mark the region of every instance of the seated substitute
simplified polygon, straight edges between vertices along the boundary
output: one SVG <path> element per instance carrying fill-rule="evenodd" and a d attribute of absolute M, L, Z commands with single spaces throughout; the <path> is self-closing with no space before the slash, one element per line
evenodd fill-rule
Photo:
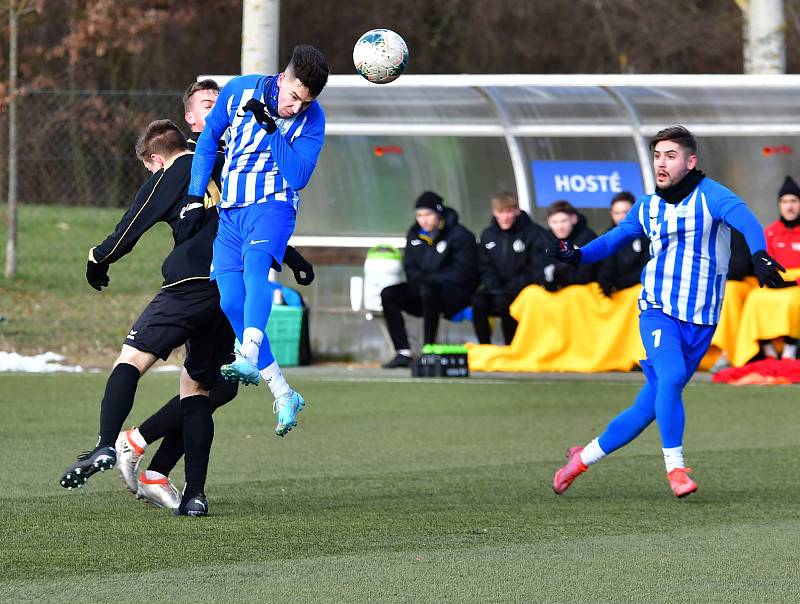
<path fill-rule="evenodd" d="M 800 268 L 800 187 L 791 177 L 787 176 L 779 191 L 778 206 L 780 218 L 764 229 L 767 242 L 767 252 L 787 269 L 795 269 Z M 783 347 L 780 358 L 787 359 L 797 359 L 797 338 L 788 334 L 783 334 Z M 760 341 L 762 355 L 768 358 L 777 358 L 778 354 L 770 340 Z M 780 284 L 779 288 L 797 286 L 797 280 L 786 280 Z"/>
<path fill-rule="evenodd" d="M 598 264 L 597 280 L 604 295 L 610 297 L 615 292 L 641 284 L 641 273 L 644 267 L 649 260 L 649 240 L 645 237 L 638 237 Z M 610 231 L 624 219 L 635 202 L 634 196 L 629 191 L 624 191 L 615 195 L 611 200 L 610 213 L 612 224 L 606 232 Z"/>
<path fill-rule="evenodd" d="M 568 201 L 560 200 L 551 204 L 547 210 L 547 223 L 549 228 L 548 245 L 556 245 L 559 240 L 569 240 L 579 247 L 598 237 L 596 233 L 588 227 L 585 216 L 581 215 Z M 545 258 L 546 262 L 538 283 L 548 291 L 555 292 L 570 285 L 587 284 L 596 281 L 596 268 L 591 265 L 572 265 L 554 258 Z M 544 250 L 540 253 L 544 256 Z"/>
<path fill-rule="evenodd" d="M 443 199 L 434 192 L 426 191 L 420 195 L 415 204 L 415 222 L 408 232 L 403 264 L 408 282 L 385 287 L 381 293 L 384 316 L 396 353 L 395 358 L 384 364 L 384 368 L 410 367 L 412 359 L 402 311 L 424 319 L 424 344 L 435 343 L 440 314 L 449 318 L 470 305 L 478 279 L 477 245 L 474 234 L 460 224 L 456 210 L 443 205 Z"/>
<path fill-rule="evenodd" d="M 510 344 L 517 329 L 517 321 L 510 316 L 508 308 L 523 288 L 537 281 L 537 276 L 541 276 L 544 266 L 542 251 L 547 247 L 547 231 L 532 221 L 527 213 L 521 210 L 516 196 L 508 192 L 499 192 L 491 198 L 492 219 L 489 226 L 482 232 L 479 241 L 478 259 L 481 288 L 472 298 L 473 322 L 478 341 L 482 344 L 489 344 L 491 340 L 490 316 L 500 317 L 505 344 Z"/>

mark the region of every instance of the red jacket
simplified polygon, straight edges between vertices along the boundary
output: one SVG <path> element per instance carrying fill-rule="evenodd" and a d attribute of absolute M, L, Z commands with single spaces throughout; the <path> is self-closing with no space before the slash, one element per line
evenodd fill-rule
<path fill-rule="evenodd" d="M 787 269 L 794 268 L 800 268 L 800 226 L 793 228 L 788 228 L 779 220 L 768 226 L 765 230 L 765 234 L 767 242 L 767 252 Z"/>

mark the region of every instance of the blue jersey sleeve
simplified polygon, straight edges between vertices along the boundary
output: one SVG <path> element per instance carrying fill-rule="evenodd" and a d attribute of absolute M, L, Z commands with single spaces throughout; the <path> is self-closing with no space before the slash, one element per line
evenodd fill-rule
<path fill-rule="evenodd" d="M 222 89 L 214 106 L 211 111 L 206 117 L 206 125 L 197 141 L 192 166 L 191 177 L 187 194 L 202 197 L 204 195 L 215 164 L 219 141 L 230 124 L 228 105 L 236 79 L 235 77 Z"/>
<path fill-rule="evenodd" d="M 708 205 L 709 211 L 714 219 L 721 221 L 742 233 L 746 240 L 751 253 L 766 249 L 766 240 L 762 227 L 755 216 L 743 200 L 730 190 L 714 182 L 712 187 L 706 195 L 706 201 Z"/>
<path fill-rule="evenodd" d="M 614 254 L 622 247 L 633 240 L 646 235 L 639 220 L 639 214 L 642 202 L 640 200 L 633 205 L 626 216 L 617 226 L 601 236 L 593 240 L 581 248 L 582 255 L 581 263 L 594 263 Z"/>
<path fill-rule="evenodd" d="M 309 181 L 315 167 L 324 142 L 325 122 L 324 111 L 316 104 L 307 110 L 306 122 L 299 136 L 290 142 L 277 131 L 270 135 L 269 144 L 281 175 L 293 190 L 297 191 L 303 189 Z"/>

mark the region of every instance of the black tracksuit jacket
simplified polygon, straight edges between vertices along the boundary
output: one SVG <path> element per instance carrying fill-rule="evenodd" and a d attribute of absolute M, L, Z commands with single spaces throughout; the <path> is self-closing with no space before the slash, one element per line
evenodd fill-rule
<path fill-rule="evenodd" d="M 190 178 L 193 153 L 188 153 L 179 157 L 165 170 L 158 170 L 142 185 L 136 194 L 133 202 L 113 231 L 105 240 L 89 252 L 96 263 L 111 264 L 129 253 L 146 231 L 159 222 L 166 222 L 173 231 L 174 248 L 162 263 L 163 289 L 193 281 L 198 283 L 209 282 L 213 242 L 217 232 L 218 212 L 213 207 L 219 201 L 221 172 L 225 156 L 219 152 L 205 198 L 206 211 L 200 224 L 194 224 L 189 231 L 181 217 Z"/>
<path fill-rule="evenodd" d="M 543 275 L 541 284 L 549 291 L 555 291 L 571 285 L 592 283 L 596 280 L 596 264 L 588 264 L 571 265 L 554 259 L 545 257 L 545 266 L 552 264 L 555 268 L 553 281 L 547 283 Z M 569 237 L 570 241 L 580 247 L 597 237 L 596 233 L 589 228 L 585 216 L 578 214 L 578 221 Z M 547 236 L 549 245 L 554 246 L 558 244 L 558 240 L 549 230 Z"/>
<path fill-rule="evenodd" d="M 640 237 L 628 243 L 614 254 L 598 263 L 597 280 L 604 292 L 610 293 L 641 284 L 641 271 L 650 258 L 649 251 L 650 240 L 646 237 Z M 608 230 L 614 229 L 613 225 Z"/>
<path fill-rule="evenodd" d="M 479 270 L 482 287 L 489 294 L 507 294 L 515 298 L 526 285 L 542 282 L 545 263 L 544 249 L 547 245 L 547 230 L 533 222 L 523 210 L 508 231 L 501 229 L 494 217 L 488 227 L 481 232 L 479 243 Z"/>
<path fill-rule="evenodd" d="M 433 241 L 421 234 L 419 226 L 415 223 L 409 228 L 403 263 L 409 285 L 412 290 L 418 290 L 424 283 L 444 286 L 454 286 L 473 291 L 478 285 L 478 271 L 477 246 L 474 234 L 459 223 L 457 211 L 445 206 L 443 217 L 443 226 Z"/>

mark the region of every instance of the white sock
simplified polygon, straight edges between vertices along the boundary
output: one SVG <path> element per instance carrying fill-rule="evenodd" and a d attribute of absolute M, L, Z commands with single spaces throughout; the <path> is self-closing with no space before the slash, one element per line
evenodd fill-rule
<path fill-rule="evenodd" d="M 797 344 L 792 344 L 784 343 L 781 358 L 784 359 L 795 359 L 797 352 Z"/>
<path fill-rule="evenodd" d="M 292 392 L 292 390 L 286 381 L 276 361 L 259 372 L 261 376 L 266 382 L 270 389 L 275 399 L 277 399 Z"/>
<path fill-rule="evenodd" d="M 771 342 L 762 345 L 762 352 L 766 357 L 776 359 L 778 355 L 776 350 Z"/>
<path fill-rule="evenodd" d="M 598 438 L 595 438 L 585 446 L 580 455 L 582 462 L 588 466 L 597 462 L 606 456 L 606 454 L 602 449 L 599 444 Z"/>
<path fill-rule="evenodd" d="M 147 470 L 144 472 L 146 480 L 157 480 L 167 478 L 165 475 L 159 472 L 151 470 Z"/>
<path fill-rule="evenodd" d="M 129 439 L 137 446 L 144 449 L 149 445 L 141 434 L 138 428 L 135 428 L 129 432 Z"/>
<path fill-rule="evenodd" d="M 397 354 L 399 354 L 409 358 L 411 358 L 412 354 L 410 349 L 399 349 L 401 350 L 397 350 Z"/>
<path fill-rule="evenodd" d="M 244 329 L 241 348 L 240 349 L 241 354 L 250 362 L 253 364 L 257 364 L 260 347 L 262 343 L 264 335 L 263 331 L 253 327 L 249 327 Z"/>
<path fill-rule="evenodd" d="M 675 468 L 686 468 L 684 457 L 683 446 L 671 448 L 662 448 L 667 474 Z"/>

